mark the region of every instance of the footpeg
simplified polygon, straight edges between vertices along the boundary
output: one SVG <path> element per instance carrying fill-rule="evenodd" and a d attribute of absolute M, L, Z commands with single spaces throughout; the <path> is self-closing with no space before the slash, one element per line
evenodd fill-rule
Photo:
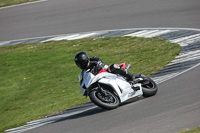
<path fill-rule="evenodd" d="M 140 82 L 144 80 L 141 78 L 136 78 L 134 81 L 135 84 Z"/>
<path fill-rule="evenodd" d="M 132 88 L 135 92 L 136 91 L 140 90 L 140 87 L 137 86 L 137 87 L 132 86 Z"/>

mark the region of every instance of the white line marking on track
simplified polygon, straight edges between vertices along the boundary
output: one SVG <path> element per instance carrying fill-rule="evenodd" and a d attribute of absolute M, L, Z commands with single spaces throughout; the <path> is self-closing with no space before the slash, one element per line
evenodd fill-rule
<path fill-rule="evenodd" d="M 200 66 L 200 63 L 199 63 L 194 66 L 188 69 L 186 69 L 186 70 L 179 73 L 174 73 L 169 76 L 169 78 L 166 78 L 158 82 L 157 84 L 159 84 L 173 78 L 187 72 L 199 66 Z M 157 77 L 155 78 L 159 78 L 161 77 Z M 154 78 L 153 77 L 153 79 L 154 79 Z"/>
<path fill-rule="evenodd" d="M 182 46 L 187 46 L 188 44 L 195 43 L 195 42 L 200 41 L 200 35 L 196 37 L 194 37 L 195 38 L 189 39 L 184 41 L 184 42 L 180 42 L 179 44 Z M 187 44 L 187 45 L 186 44 Z"/>
<path fill-rule="evenodd" d="M 140 31 L 133 33 L 125 35 L 126 36 L 137 36 L 141 34 L 149 31 L 150 30 L 143 30 L 141 31 Z"/>
<path fill-rule="evenodd" d="M 10 41 L 6 41 L 4 42 L 0 42 L 0 46 L 4 44 L 9 42 Z"/>
<path fill-rule="evenodd" d="M 76 35 L 72 35 L 59 38 L 56 40 L 68 40 L 74 37 L 77 37 L 81 35 L 79 34 L 74 34 Z"/>
<path fill-rule="evenodd" d="M 172 65 L 174 62 L 174 64 L 181 63 L 189 61 L 196 60 L 200 58 L 200 56 L 197 55 L 196 57 L 188 58 L 186 58 L 181 60 L 171 61 L 173 62 L 169 65 Z"/>
<path fill-rule="evenodd" d="M 32 4 L 43 2 L 49 1 L 47 0 L 41 0 L 39 1 L 28 2 L 26 3 L 20 4 L 8 6 L 4 7 L 0 7 L 0 11 L 2 9 L 5 9 L 15 7 L 27 5 Z"/>
<path fill-rule="evenodd" d="M 198 39 L 200 39 L 200 34 L 195 34 L 193 35 L 184 37 L 172 40 L 170 40 L 170 42 L 177 43 L 189 40 Z"/>
<path fill-rule="evenodd" d="M 98 33 L 88 33 L 90 34 L 86 34 L 75 37 L 68 38 L 67 40 L 71 40 L 80 39 L 92 36 Z"/>
<path fill-rule="evenodd" d="M 44 125 L 58 121 L 68 117 L 74 115 L 85 112 L 92 109 L 97 108 L 97 107 L 95 104 L 93 107 L 87 108 L 83 110 L 77 111 L 71 113 L 67 113 L 62 115 L 49 117 L 38 120 L 33 121 L 29 122 L 26 123 L 28 124 L 20 127 L 19 127 L 11 129 L 6 130 L 5 132 L 10 133 L 24 132 L 28 130 L 36 128 Z"/>
<path fill-rule="evenodd" d="M 67 40 L 73 37 L 76 37 L 81 35 L 79 34 L 76 34 L 72 35 L 68 35 L 55 37 L 47 40 L 41 42 L 55 41 L 66 40 Z"/>
<path fill-rule="evenodd" d="M 195 50 L 197 51 L 193 51 L 182 54 L 178 56 L 176 56 L 176 59 L 184 58 L 188 56 L 192 56 L 198 54 L 200 54 L 200 50 Z"/>
<path fill-rule="evenodd" d="M 175 72 L 175 73 L 170 74 L 166 75 L 153 78 L 154 81 L 158 84 L 159 84 L 174 77 L 180 73 Z"/>
<path fill-rule="evenodd" d="M 87 34 L 82 34 L 84 35 L 79 34 L 69 35 L 55 37 L 41 42 L 54 41 L 67 40 L 71 40 L 80 39 L 92 36 L 93 35 L 98 34 L 96 33 L 89 33 Z"/>
<path fill-rule="evenodd" d="M 138 35 L 135 36 L 141 37 L 145 37 L 147 35 L 152 35 L 150 34 L 160 31 L 158 30 L 149 30 L 149 31 L 142 33 Z"/>
<path fill-rule="evenodd" d="M 149 35 L 147 35 L 144 37 L 150 38 L 158 36 L 172 32 L 178 31 L 176 30 L 160 30 L 160 31 L 153 33 Z"/>
<path fill-rule="evenodd" d="M 125 35 L 125 36 L 129 36 L 144 37 L 149 38 L 154 37 L 165 34 L 176 31 L 178 30 L 143 30 L 141 31 L 140 31 L 133 33 Z"/>

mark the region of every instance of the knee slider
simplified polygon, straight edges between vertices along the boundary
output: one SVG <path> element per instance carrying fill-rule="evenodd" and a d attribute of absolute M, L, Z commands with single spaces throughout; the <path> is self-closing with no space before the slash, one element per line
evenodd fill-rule
<path fill-rule="evenodd" d="M 113 64 L 111 65 L 110 65 L 109 69 L 111 73 L 113 73 L 118 74 L 120 69 L 122 68 L 117 64 Z"/>

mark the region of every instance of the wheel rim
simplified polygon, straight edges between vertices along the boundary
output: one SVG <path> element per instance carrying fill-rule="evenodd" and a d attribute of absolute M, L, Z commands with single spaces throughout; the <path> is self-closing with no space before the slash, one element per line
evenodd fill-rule
<path fill-rule="evenodd" d="M 101 101 L 105 103 L 111 104 L 115 104 L 117 102 L 117 98 L 113 95 L 115 94 L 113 94 L 108 91 L 104 90 L 107 95 L 108 96 L 102 96 L 101 93 L 100 93 L 96 91 L 95 96 Z"/>
<path fill-rule="evenodd" d="M 149 89 L 154 89 L 154 85 L 151 81 L 147 80 L 142 83 L 142 87 Z"/>

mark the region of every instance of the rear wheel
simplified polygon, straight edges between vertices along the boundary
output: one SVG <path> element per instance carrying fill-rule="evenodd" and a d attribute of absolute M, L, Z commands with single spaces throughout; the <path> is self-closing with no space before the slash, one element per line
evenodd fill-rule
<path fill-rule="evenodd" d="M 119 103 L 119 98 L 114 94 L 108 90 L 104 90 L 104 93 L 107 95 L 102 95 L 101 93 L 96 90 L 94 90 L 90 92 L 89 96 L 92 102 L 98 106 L 105 109 L 114 109 L 118 107 L 120 102 Z"/>
<path fill-rule="evenodd" d="M 142 75 L 143 80 L 144 79 L 141 83 L 142 85 L 143 95 L 144 97 L 148 97 L 152 96 L 156 94 L 158 90 L 158 88 L 155 82 L 150 78 L 146 76 Z"/>

